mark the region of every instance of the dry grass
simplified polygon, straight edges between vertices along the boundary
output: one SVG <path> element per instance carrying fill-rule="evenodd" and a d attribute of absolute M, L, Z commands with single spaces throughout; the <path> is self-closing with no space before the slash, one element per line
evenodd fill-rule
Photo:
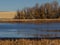
<path fill-rule="evenodd" d="M 16 12 L 0 12 L 0 18 L 14 18 L 16 16 Z"/>
<path fill-rule="evenodd" d="M 7 19 L 0 19 L 0 23 L 33 23 L 37 24 L 44 23 L 60 23 L 60 19 L 11 19 L 5 18 Z"/>
<path fill-rule="evenodd" d="M 14 39 L 16 40 L 12 39 L 3 39 L 5 40 L 0 39 L 0 45 L 59 45 L 60 43 L 60 39 L 52 39 L 54 40 L 50 39 L 40 39 L 36 40 L 32 39 Z"/>

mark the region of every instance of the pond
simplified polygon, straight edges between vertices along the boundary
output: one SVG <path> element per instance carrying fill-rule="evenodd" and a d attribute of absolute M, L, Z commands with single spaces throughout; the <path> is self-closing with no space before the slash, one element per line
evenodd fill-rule
<path fill-rule="evenodd" d="M 48 37 L 46 36 L 51 37 L 60 37 L 60 32 L 51 32 L 53 31 L 49 32 L 45 30 L 50 30 L 48 31 L 53 30 L 58 30 L 56 31 L 60 30 L 60 23 L 45 23 L 37 24 L 23 23 L 0 23 L 0 38 L 37 38 Z"/>

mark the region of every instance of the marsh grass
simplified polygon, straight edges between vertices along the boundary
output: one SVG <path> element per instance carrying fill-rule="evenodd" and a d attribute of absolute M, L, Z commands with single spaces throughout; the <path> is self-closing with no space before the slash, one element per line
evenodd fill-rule
<path fill-rule="evenodd" d="M 0 45 L 59 45 L 60 43 L 60 39 L 0 39 Z"/>

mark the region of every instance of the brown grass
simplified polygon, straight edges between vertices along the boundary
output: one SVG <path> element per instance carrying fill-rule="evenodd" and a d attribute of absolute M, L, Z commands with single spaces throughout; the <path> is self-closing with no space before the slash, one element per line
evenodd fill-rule
<path fill-rule="evenodd" d="M 9 12 L 0 12 L 0 18 L 14 18 L 16 16 L 16 12 L 11 12 L 13 11 Z"/>
<path fill-rule="evenodd" d="M 36 40 L 32 39 L 3 39 L 5 40 L 0 39 L 0 45 L 59 45 L 60 43 L 60 39 L 52 39 L 54 40 L 50 39 L 40 39 Z"/>
<path fill-rule="evenodd" d="M 33 23 L 37 24 L 44 23 L 56 23 L 56 22 L 60 23 L 60 19 L 0 19 L 0 23 Z"/>

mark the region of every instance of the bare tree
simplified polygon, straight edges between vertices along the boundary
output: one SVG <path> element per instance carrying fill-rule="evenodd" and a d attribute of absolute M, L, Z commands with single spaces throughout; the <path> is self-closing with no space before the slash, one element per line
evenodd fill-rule
<path fill-rule="evenodd" d="M 17 15 L 13 18 L 17 19 L 20 19 L 20 14 L 19 10 L 17 10 Z"/>
<path fill-rule="evenodd" d="M 38 2 L 34 7 L 28 8 L 23 8 L 25 9 L 21 11 L 17 10 L 17 16 L 16 14 L 15 19 L 46 19 L 44 18 L 49 19 L 51 19 L 60 18 L 60 6 L 59 6 L 57 1 L 53 1 L 52 3 L 46 3 L 39 6 Z"/>

